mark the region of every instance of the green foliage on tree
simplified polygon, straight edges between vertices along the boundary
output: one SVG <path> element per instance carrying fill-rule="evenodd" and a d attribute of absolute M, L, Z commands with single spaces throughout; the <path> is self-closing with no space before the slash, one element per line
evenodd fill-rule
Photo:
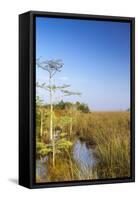
<path fill-rule="evenodd" d="M 90 110 L 87 104 L 76 102 L 77 110 L 82 111 L 80 112 L 86 113 L 90 112 Z"/>
<path fill-rule="evenodd" d="M 66 102 L 65 102 L 62 100 L 57 104 L 53 106 L 57 109 L 64 110 L 71 110 L 69 109 L 77 110 L 84 113 L 89 113 L 90 111 L 90 110 L 87 104 L 81 103 L 77 101 L 76 103 Z"/>
<path fill-rule="evenodd" d="M 42 155 L 42 156 L 46 155 L 51 152 L 52 152 L 53 158 L 53 166 L 55 166 L 55 158 L 56 154 L 59 150 L 60 149 L 68 148 L 71 144 L 72 143 L 65 138 L 63 138 L 64 134 L 62 134 L 62 137 L 58 137 L 58 141 L 56 138 L 56 132 L 55 128 L 57 123 L 56 117 L 54 111 L 54 103 L 53 103 L 56 91 L 60 91 L 61 92 L 63 98 L 63 96 L 80 95 L 80 93 L 67 90 L 67 88 L 71 86 L 65 84 L 58 86 L 55 84 L 55 80 L 54 77 L 57 72 L 60 72 L 64 64 L 61 60 L 54 60 L 56 59 L 46 61 L 42 61 L 39 59 L 37 59 L 36 62 L 37 67 L 47 72 L 48 74 L 48 83 L 45 82 L 40 84 L 37 81 L 36 86 L 39 88 L 44 90 L 49 93 L 49 112 L 50 114 L 48 118 L 49 118 L 49 128 L 50 142 L 50 146 L 46 145 L 43 141 L 44 124 L 45 119 L 46 119 L 43 111 L 44 105 L 42 105 L 42 103 L 39 98 L 36 99 L 37 111 L 38 112 L 36 116 L 37 120 L 37 124 L 39 124 L 40 128 L 40 141 L 42 142 L 38 142 L 37 150 L 38 154 Z M 70 134 L 72 131 L 72 118 L 68 116 L 64 116 L 64 117 L 60 119 L 60 124 L 62 124 L 62 126 L 69 124 L 70 124 Z M 64 109 L 68 107 L 72 106 L 69 102 L 65 105 L 61 102 L 60 106 Z M 39 120 L 38 120 L 40 117 L 40 123 Z"/>

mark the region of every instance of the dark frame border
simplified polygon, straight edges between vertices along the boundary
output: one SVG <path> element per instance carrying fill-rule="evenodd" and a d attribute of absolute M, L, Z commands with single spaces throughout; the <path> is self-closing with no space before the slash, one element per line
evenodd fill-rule
<path fill-rule="evenodd" d="M 31 11 L 21 15 L 28 15 L 29 25 L 29 47 L 28 51 L 30 56 L 28 61 L 29 67 L 29 103 L 29 127 L 28 133 L 29 131 L 29 137 L 27 141 L 29 146 L 29 164 L 28 162 L 29 170 L 29 182 L 26 186 L 30 188 L 41 188 L 67 186 L 93 185 L 97 184 L 118 183 L 135 182 L 135 18 L 129 17 L 102 16 L 96 15 L 79 14 L 67 13 L 42 12 L 37 11 Z M 35 83 L 35 77 L 36 73 L 35 70 L 36 48 L 36 40 L 35 42 L 36 37 L 35 32 L 36 28 L 35 19 L 37 17 L 48 17 L 53 18 L 76 19 L 89 20 L 106 21 L 130 23 L 130 50 L 130 84 L 131 92 L 130 94 L 131 98 L 130 100 L 131 104 L 130 109 L 131 107 L 131 176 L 129 177 L 111 179 L 85 180 L 72 181 L 56 182 L 40 183 L 36 183 L 35 178 L 36 163 L 35 158 L 36 143 L 35 136 L 35 99 L 36 88 Z M 19 184 L 23 185 L 20 180 L 22 178 L 19 171 Z M 19 146 L 21 141 L 19 136 Z M 21 35 L 21 30 L 19 30 L 19 31 Z M 18 164 L 21 166 L 21 163 Z"/>

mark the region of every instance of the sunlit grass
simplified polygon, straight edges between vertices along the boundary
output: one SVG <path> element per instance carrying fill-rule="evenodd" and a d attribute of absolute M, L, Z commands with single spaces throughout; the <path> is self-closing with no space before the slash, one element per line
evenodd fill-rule
<path fill-rule="evenodd" d="M 78 115 L 77 121 L 75 127 L 76 130 L 80 136 L 96 144 L 97 155 L 100 161 L 98 169 L 98 177 L 101 178 L 108 178 L 125 177 L 129 177 L 130 175 L 130 117 L 129 112 L 98 112 L 100 113 L 82 114 Z"/>
<path fill-rule="evenodd" d="M 130 159 L 131 161 L 130 154 L 130 112 L 101 112 L 83 113 L 77 112 L 72 114 L 72 122 L 73 120 L 72 127 L 72 132 L 69 132 L 70 128 L 70 124 L 66 124 L 63 128 L 64 132 L 68 133 L 69 137 L 77 137 L 87 142 L 90 148 L 95 148 L 96 153 L 96 157 L 98 161 L 98 163 L 95 167 L 91 168 L 82 168 L 81 170 L 77 163 L 73 160 L 72 155 L 72 151 L 62 153 L 56 156 L 55 167 L 52 167 L 52 159 L 49 159 L 47 166 L 48 173 L 46 182 L 81 180 L 90 179 L 96 179 L 128 177 L 130 176 Z M 36 179 L 37 182 L 41 182 L 41 178 L 37 176 Z M 58 112 L 58 120 L 62 115 L 62 111 L 59 116 Z"/>

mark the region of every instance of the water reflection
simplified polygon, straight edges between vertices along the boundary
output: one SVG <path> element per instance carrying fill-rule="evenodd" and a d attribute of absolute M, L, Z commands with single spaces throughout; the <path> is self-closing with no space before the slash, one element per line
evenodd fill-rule
<path fill-rule="evenodd" d="M 88 148 L 86 144 L 86 142 L 82 142 L 79 140 L 77 140 L 74 145 L 73 148 L 73 157 L 74 159 L 79 165 L 82 169 L 87 168 L 85 167 L 91 168 L 95 166 L 97 162 L 96 158 L 95 157 L 95 150 L 91 148 Z"/>
<path fill-rule="evenodd" d="M 73 160 L 76 161 L 80 169 L 80 174 L 84 173 L 84 176 L 86 175 L 85 173 L 89 173 L 88 169 L 92 169 L 97 163 L 96 157 L 95 156 L 95 152 L 94 148 L 91 147 L 91 148 L 86 145 L 86 142 L 82 142 L 78 139 L 74 141 L 74 143 L 72 151 Z M 41 182 L 46 182 L 47 176 L 48 171 L 47 173 L 48 156 L 45 157 L 40 160 L 37 160 L 36 163 L 36 174 L 41 178 Z"/>
<path fill-rule="evenodd" d="M 46 181 L 47 173 L 47 165 L 46 167 L 47 163 L 46 163 L 48 159 L 48 156 L 45 156 L 45 157 L 41 159 L 37 159 L 36 162 L 36 175 L 40 177 L 42 182 L 44 181 L 45 182 Z"/>

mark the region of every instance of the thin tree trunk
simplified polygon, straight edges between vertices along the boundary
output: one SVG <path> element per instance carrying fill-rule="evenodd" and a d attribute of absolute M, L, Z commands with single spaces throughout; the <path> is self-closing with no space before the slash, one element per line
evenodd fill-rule
<path fill-rule="evenodd" d="M 55 167 L 55 144 L 54 137 L 52 141 L 53 151 L 53 167 Z"/>
<path fill-rule="evenodd" d="M 73 166 L 71 157 L 69 152 L 68 151 L 67 149 L 66 151 L 66 152 L 68 156 L 70 165 L 72 180 L 74 178 L 73 171 Z"/>
<path fill-rule="evenodd" d="M 41 115 L 41 122 L 40 133 L 41 141 L 42 143 L 43 130 L 43 112 L 41 107 L 40 111 Z"/>
<path fill-rule="evenodd" d="M 52 91 L 51 78 L 51 76 L 49 80 L 50 88 L 50 138 L 52 142 L 53 152 L 53 167 L 55 167 L 55 147 L 54 138 L 55 140 L 53 133 L 53 104 L 52 99 L 53 95 Z"/>
<path fill-rule="evenodd" d="M 73 120 L 71 116 L 70 128 L 70 135 L 72 135 L 72 122 Z"/>
<path fill-rule="evenodd" d="M 51 78 L 49 79 L 50 87 L 50 138 L 52 142 L 53 136 L 53 110 L 52 97 L 52 93 L 51 82 Z"/>
<path fill-rule="evenodd" d="M 73 114 L 71 109 L 70 111 L 70 120 L 71 118 L 70 123 L 70 135 L 72 135 L 72 131 L 73 121 L 73 116 L 72 118 Z"/>

